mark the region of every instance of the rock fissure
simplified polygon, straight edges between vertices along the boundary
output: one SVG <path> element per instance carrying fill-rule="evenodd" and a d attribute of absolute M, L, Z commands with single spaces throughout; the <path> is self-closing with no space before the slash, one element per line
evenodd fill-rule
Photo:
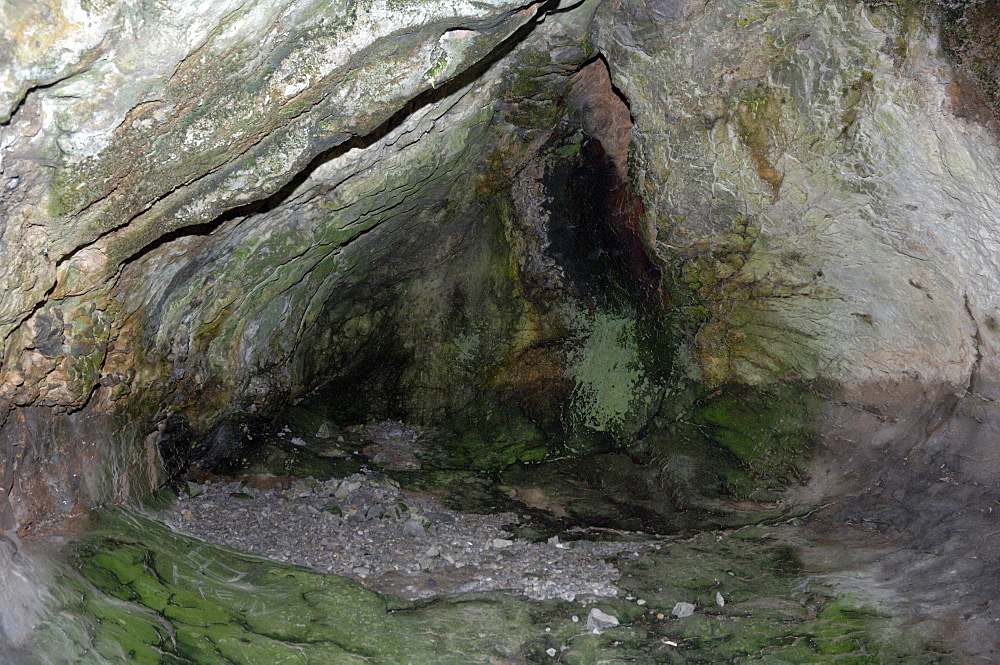
<path fill-rule="evenodd" d="M 969 373 L 969 377 L 964 396 L 966 398 L 973 396 L 976 392 L 976 385 L 983 361 L 983 356 L 982 347 L 984 343 L 982 337 L 979 324 L 975 317 L 970 304 L 968 295 L 966 292 L 963 296 L 963 302 L 965 309 L 970 321 L 973 325 L 974 331 L 972 338 L 974 342 L 973 347 L 974 358 Z"/>

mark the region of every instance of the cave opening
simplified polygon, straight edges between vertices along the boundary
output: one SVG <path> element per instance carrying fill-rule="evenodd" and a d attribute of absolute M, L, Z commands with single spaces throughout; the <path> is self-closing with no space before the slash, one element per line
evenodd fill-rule
<path fill-rule="evenodd" d="M 377 468 L 405 486 L 440 490 L 454 507 L 480 511 L 527 509 L 536 520 L 523 531 L 548 538 L 572 526 L 675 532 L 691 526 L 696 519 L 681 518 L 692 478 L 666 474 L 655 418 L 665 383 L 676 382 L 677 353 L 683 335 L 676 330 L 676 308 L 640 228 L 642 207 L 621 166 L 596 135 L 621 146 L 632 123 L 625 99 L 611 84 L 605 61 L 597 56 L 577 68 L 556 104 L 562 113 L 536 154 L 517 167 L 532 174 L 530 201 L 538 217 L 526 219 L 511 210 L 511 198 L 527 196 L 496 177 L 497 163 L 481 165 L 476 203 L 457 224 L 450 218 L 444 232 L 459 236 L 438 270 L 413 265 L 411 242 L 387 250 L 381 260 L 392 266 L 378 287 L 357 288 L 352 297 L 368 300 L 377 289 L 377 304 L 351 302 L 351 293 L 337 295 L 336 307 L 352 311 L 339 330 L 356 325 L 358 310 L 378 323 L 367 328 L 348 358 L 337 356 L 332 369 L 314 368 L 315 386 L 276 412 L 235 413 L 199 436 L 182 416 L 167 424 L 157 443 L 175 484 L 197 478 L 276 476 L 328 479 Z M 704 439 L 699 460 L 681 440 L 665 445 L 686 450 L 693 467 L 715 466 L 735 474 L 741 461 L 715 440 Z M 706 493 L 716 498 L 726 492 L 721 475 L 699 468 L 691 473 L 707 484 Z M 547 497 L 547 487 L 559 476 L 569 479 L 562 498 Z M 594 375 L 577 380 L 567 369 L 575 363 Z M 663 491 L 675 498 L 661 509 L 650 508 Z M 337 345 L 337 328 L 316 344 Z M 600 481 L 591 469 L 615 470 Z"/>

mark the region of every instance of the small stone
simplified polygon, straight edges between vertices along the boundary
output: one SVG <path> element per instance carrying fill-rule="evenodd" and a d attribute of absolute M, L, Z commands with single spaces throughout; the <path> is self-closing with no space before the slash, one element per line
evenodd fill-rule
<path fill-rule="evenodd" d="M 338 435 L 337 440 L 339 442 L 343 443 L 345 440 L 343 436 L 344 435 Z"/>
<path fill-rule="evenodd" d="M 552 648 L 547 648 L 546 652 L 549 656 L 554 658 L 555 657 L 557 653 L 556 649 Z"/>
<path fill-rule="evenodd" d="M 307 445 L 305 441 L 302 439 L 298 437 L 294 437 L 290 440 L 292 444 L 298 446 L 303 447 Z"/>
<path fill-rule="evenodd" d="M 334 494 L 337 499 L 344 499 L 361 487 L 361 482 L 356 480 L 351 481 L 345 481 L 338 487 Z"/>
<path fill-rule="evenodd" d="M 420 521 L 410 518 L 405 521 L 402 526 L 404 532 L 408 535 L 417 537 L 425 535 L 426 531 Z"/>
<path fill-rule="evenodd" d="M 587 628 L 597 635 L 609 628 L 614 627 L 619 625 L 619 620 L 614 616 L 606 613 L 597 608 L 592 608 L 588 614 L 587 623 Z"/>
<path fill-rule="evenodd" d="M 635 601 L 637 605 L 642 606 L 646 605 L 647 601 L 643 599 L 639 599 Z"/>
<path fill-rule="evenodd" d="M 492 547 L 495 549 L 502 549 L 513 545 L 513 541 L 511 540 L 499 538 L 494 538 L 491 542 Z"/>
<path fill-rule="evenodd" d="M 665 618 L 665 615 L 661 613 L 657 613 L 656 616 L 657 619 L 662 620 Z"/>
<path fill-rule="evenodd" d="M 333 431 L 329 422 L 324 422 L 318 429 L 315 435 L 316 438 L 323 439 L 327 439 L 333 437 Z"/>
<path fill-rule="evenodd" d="M 716 602 L 719 607 L 724 607 L 725 603 L 725 599 L 724 598 L 720 592 L 717 592 L 715 598 Z"/>
<path fill-rule="evenodd" d="M 452 515 L 442 512 L 428 512 L 425 517 L 427 522 L 438 524 L 452 524 L 456 522 L 456 518 Z"/>
<path fill-rule="evenodd" d="M 575 615 L 571 616 L 572 622 L 576 623 L 580 620 L 579 616 Z"/>
<path fill-rule="evenodd" d="M 199 496 L 204 493 L 205 489 L 203 486 L 197 483 L 189 481 L 186 485 L 186 492 L 189 497 L 193 498 Z"/>
<path fill-rule="evenodd" d="M 677 602 L 672 610 L 672 614 L 679 618 L 683 618 L 691 616 L 694 614 L 696 607 L 694 604 L 683 602 Z"/>

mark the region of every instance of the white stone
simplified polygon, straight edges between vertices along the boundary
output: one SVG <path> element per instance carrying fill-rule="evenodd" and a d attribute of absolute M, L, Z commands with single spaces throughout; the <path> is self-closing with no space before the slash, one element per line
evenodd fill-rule
<path fill-rule="evenodd" d="M 600 634 L 605 630 L 619 625 L 619 620 L 615 616 L 608 614 L 597 608 L 592 608 L 587 619 L 587 626 L 589 630 L 596 634 Z"/>
<path fill-rule="evenodd" d="M 683 602 L 677 602 L 671 612 L 678 618 L 683 618 L 691 616 L 694 614 L 696 607 L 694 604 Z"/>

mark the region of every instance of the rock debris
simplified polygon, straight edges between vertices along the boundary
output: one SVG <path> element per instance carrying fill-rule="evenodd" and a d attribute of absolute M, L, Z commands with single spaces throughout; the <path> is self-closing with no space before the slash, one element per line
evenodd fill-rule
<path fill-rule="evenodd" d="M 507 528 L 521 521 L 519 514 L 467 514 L 449 510 L 432 497 L 402 490 L 394 481 L 378 473 L 359 473 L 346 478 L 321 481 L 297 480 L 290 489 L 257 489 L 240 482 L 189 483 L 187 495 L 182 495 L 167 520 L 174 528 L 205 540 L 323 572 L 351 577 L 377 590 L 414 600 L 442 594 L 507 590 L 538 600 L 559 598 L 570 601 L 588 596 L 617 597 L 620 572 L 605 558 L 638 555 L 648 542 L 596 542 L 585 540 L 560 541 L 557 536 L 542 544 L 513 538 Z"/>

